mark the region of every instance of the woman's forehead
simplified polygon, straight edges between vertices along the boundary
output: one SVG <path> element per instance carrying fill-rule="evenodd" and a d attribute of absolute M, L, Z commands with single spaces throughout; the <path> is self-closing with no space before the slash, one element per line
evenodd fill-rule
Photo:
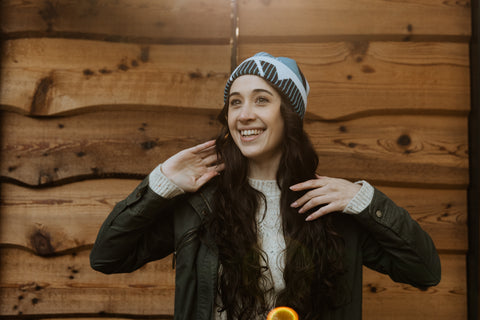
<path fill-rule="evenodd" d="M 256 89 L 266 89 L 269 91 L 276 93 L 276 90 L 266 81 L 262 78 L 258 76 L 254 75 L 243 75 L 234 80 L 230 89 L 230 93 L 237 92 L 248 92 L 252 91 Z"/>

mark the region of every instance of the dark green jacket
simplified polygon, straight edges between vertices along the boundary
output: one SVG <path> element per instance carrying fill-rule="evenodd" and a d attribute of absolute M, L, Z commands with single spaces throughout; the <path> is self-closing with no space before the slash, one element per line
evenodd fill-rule
<path fill-rule="evenodd" d="M 176 263 L 175 320 L 214 320 L 214 303 L 216 295 L 218 268 L 219 264 L 214 244 L 210 241 L 200 241 L 195 232 L 204 217 L 210 210 L 210 201 L 214 189 L 211 183 L 194 194 L 187 194 L 168 200 L 157 195 L 150 189 L 147 177 L 126 199 L 118 203 L 105 221 L 100 230 L 90 256 L 91 268 L 108 274 L 134 271 L 149 261 L 161 259 L 174 252 Z M 426 287 L 438 284 L 440 280 L 440 261 L 432 240 L 409 215 L 405 210 L 397 206 L 381 192 L 376 189 L 370 205 L 358 215 L 334 214 L 334 222 L 345 240 L 347 271 L 345 278 L 347 293 L 328 314 L 324 314 L 320 319 L 362 319 L 362 265 L 389 275 L 394 281 L 407 283 L 417 287 Z"/>

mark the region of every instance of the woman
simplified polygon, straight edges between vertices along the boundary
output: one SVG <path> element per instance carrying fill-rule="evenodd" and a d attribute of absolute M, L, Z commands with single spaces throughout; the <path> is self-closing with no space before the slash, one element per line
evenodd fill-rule
<path fill-rule="evenodd" d="M 294 60 L 259 53 L 240 64 L 228 80 L 225 90 L 225 105 L 218 118 L 223 127 L 217 139 L 180 152 L 155 168 L 133 193 L 117 205 L 102 226 L 91 254 L 91 267 L 105 273 L 130 272 L 150 261 L 163 258 L 173 252 L 176 266 L 175 319 L 264 319 L 267 311 L 275 306 L 286 305 L 295 309 L 302 319 L 360 319 L 362 300 L 362 264 L 389 275 L 392 279 L 420 287 L 435 285 L 440 281 L 440 265 L 438 255 L 430 238 L 408 214 L 379 191 L 364 181 L 353 183 L 345 180 L 315 175 L 318 158 L 303 128 L 309 85 Z"/>

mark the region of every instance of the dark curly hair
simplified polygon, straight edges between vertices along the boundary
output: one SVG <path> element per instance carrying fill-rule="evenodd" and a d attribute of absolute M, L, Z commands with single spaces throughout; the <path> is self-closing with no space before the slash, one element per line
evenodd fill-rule
<path fill-rule="evenodd" d="M 317 319 L 332 303 L 339 290 L 338 282 L 345 270 L 343 261 L 344 243 L 342 237 L 336 233 L 332 223 L 332 216 L 328 215 L 310 222 L 305 222 L 306 215 L 301 215 L 289 205 L 300 197 L 303 193 L 291 191 L 289 186 L 314 178 L 318 162 L 318 157 L 303 127 L 303 121 L 293 109 L 286 98 L 282 96 L 281 111 L 284 122 L 284 137 L 282 145 L 282 155 L 276 177 L 277 183 L 281 191 L 280 209 L 286 246 L 284 277 L 286 286 L 277 296 L 276 305 L 289 306 L 296 310 L 302 320 Z M 219 274 L 218 291 L 222 303 L 217 308 L 222 311 L 226 310 L 228 319 L 251 319 L 258 315 L 265 315 L 272 306 L 266 299 L 266 291 L 269 273 L 266 266 L 266 256 L 259 246 L 256 216 L 260 198 L 265 196 L 251 187 L 248 181 L 248 161 L 239 150 L 229 133 L 227 121 L 228 102 L 217 117 L 223 127 L 216 141 L 217 152 L 225 164 L 225 168 L 216 181 L 217 186 L 213 201 L 213 213 L 206 222 L 205 226 L 215 241 L 218 251 L 221 269 Z"/>

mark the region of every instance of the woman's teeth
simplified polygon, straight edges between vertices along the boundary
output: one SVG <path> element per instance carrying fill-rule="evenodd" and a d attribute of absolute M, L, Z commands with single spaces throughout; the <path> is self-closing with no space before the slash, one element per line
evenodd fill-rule
<path fill-rule="evenodd" d="M 261 134 L 264 130 L 256 129 L 252 129 L 248 130 L 241 130 L 240 132 L 242 136 L 247 137 L 245 136 L 257 135 Z"/>

